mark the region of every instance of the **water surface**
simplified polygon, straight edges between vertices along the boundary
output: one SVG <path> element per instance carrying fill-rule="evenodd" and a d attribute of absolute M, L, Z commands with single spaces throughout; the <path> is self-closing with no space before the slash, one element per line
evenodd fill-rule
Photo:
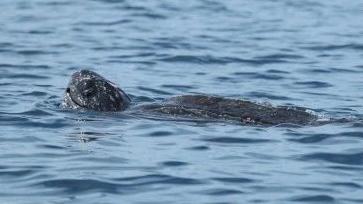
<path fill-rule="evenodd" d="M 160 99 L 183 94 L 203 93 L 233 98 L 241 98 L 278 105 L 296 105 L 310 108 L 318 114 L 334 117 L 362 117 L 363 61 L 363 3 L 359 1 L 331 1 L 319 2 L 306 0 L 295 2 L 285 0 L 257 1 L 232 0 L 223 2 L 210 0 L 163 1 L 97 0 L 83 2 L 67 0 L 15 0 L 1 0 L 0 5 L 0 145 L 0 203 L 209 203 L 363 203 L 363 123 L 357 122 L 310 127 L 268 127 L 242 126 L 229 123 L 206 123 L 145 118 L 103 113 L 81 113 L 62 110 L 59 105 L 70 75 L 81 68 L 88 68 L 110 79 L 141 101 L 151 98 Z"/>

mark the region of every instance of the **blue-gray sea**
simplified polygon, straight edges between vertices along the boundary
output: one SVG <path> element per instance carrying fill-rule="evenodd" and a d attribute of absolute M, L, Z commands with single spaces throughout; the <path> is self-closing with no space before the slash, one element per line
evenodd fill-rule
<path fill-rule="evenodd" d="M 363 203 L 363 123 L 359 121 L 363 116 L 363 1 L 261 0 L 187 0 L 179 1 L 157 0 L 138 1 L 126 0 L 0 0 L 0 204 L 53 204 L 70 203 L 74 204 L 145 203 L 196 203 L 200 204 L 239 203 Z M 97 72 L 117 84 L 141 103 L 154 99 L 161 99 L 179 95 L 200 93 L 278 105 L 293 105 L 307 107 L 322 117 L 350 118 L 352 122 L 330 124 L 319 126 L 287 126 L 269 127 L 247 126 L 226 122 L 181 121 L 174 118 L 161 119 L 113 113 L 80 112 L 65 110 L 60 107 L 64 90 L 72 73 L 82 68 L 86 68 Z"/>

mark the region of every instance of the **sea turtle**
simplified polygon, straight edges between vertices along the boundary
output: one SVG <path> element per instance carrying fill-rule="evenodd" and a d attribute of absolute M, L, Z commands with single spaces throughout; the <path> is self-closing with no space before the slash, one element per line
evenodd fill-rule
<path fill-rule="evenodd" d="M 64 96 L 63 106 L 69 108 L 108 112 L 112 112 L 128 110 L 140 111 L 153 114 L 183 118 L 189 118 L 210 120 L 211 119 L 220 120 L 237 121 L 243 124 L 266 125 L 292 124 L 301 125 L 317 124 L 318 116 L 309 112 L 306 108 L 281 106 L 275 107 L 268 105 L 259 104 L 244 100 L 239 100 L 213 96 L 201 95 L 186 95 L 173 97 L 158 103 L 154 102 L 139 104 L 134 104 L 131 99 L 124 91 L 108 80 L 95 72 L 88 70 L 82 70 L 76 72 L 72 75 Z"/>

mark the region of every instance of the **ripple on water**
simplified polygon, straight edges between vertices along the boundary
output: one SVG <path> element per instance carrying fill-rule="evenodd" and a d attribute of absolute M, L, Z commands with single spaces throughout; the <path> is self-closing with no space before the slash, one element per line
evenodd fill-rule
<path fill-rule="evenodd" d="M 306 88 L 310 88 L 314 89 L 319 88 L 324 88 L 333 87 L 333 85 L 329 83 L 320 81 L 304 81 L 302 82 L 295 82 L 294 84 L 301 87 Z"/>
<path fill-rule="evenodd" d="M 272 142 L 273 140 L 268 139 L 264 139 L 246 138 L 228 137 L 214 137 L 216 138 L 211 138 L 201 139 L 204 141 L 213 143 L 226 144 L 246 144 L 263 143 Z"/>
<path fill-rule="evenodd" d="M 36 172 L 33 170 L 27 170 L 29 169 L 23 170 L 15 170 L 11 169 L 13 170 L 0 170 L 0 177 L 14 177 L 18 178 L 21 177 L 25 177 L 33 174 Z"/>
<path fill-rule="evenodd" d="M 265 74 L 254 72 L 236 72 L 232 75 L 247 77 L 246 78 L 252 79 L 256 79 L 273 80 L 281 80 L 285 78 L 285 77 L 279 75 L 269 74 Z"/>
<path fill-rule="evenodd" d="M 168 185 L 172 186 L 179 185 L 197 185 L 205 183 L 195 179 L 189 178 L 177 177 L 159 174 L 155 174 L 151 175 L 147 175 L 134 177 L 130 177 L 116 178 L 109 181 L 103 181 L 95 179 L 51 179 L 39 182 L 33 185 L 37 187 L 58 189 L 59 191 L 67 193 L 76 194 L 88 192 L 98 192 L 113 193 L 118 194 L 142 192 L 142 190 L 149 190 L 157 188 L 162 185 Z"/>
<path fill-rule="evenodd" d="M 363 50 L 363 45 L 361 44 L 345 44 L 341 45 L 321 45 L 317 46 L 303 47 L 301 48 L 315 51 L 330 51 L 346 49 L 350 49 L 359 51 Z"/>
<path fill-rule="evenodd" d="M 68 120 L 60 119 L 50 119 L 45 122 L 41 120 L 37 119 L 25 118 L 22 116 L 5 116 L 7 117 L 2 116 L 5 120 L 3 121 L 7 121 L 0 125 L 9 125 L 16 126 L 20 128 L 44 128 L 55 129 L 59 129 L 73 125 Z M 34 113 L 30 113 L 31 116 Z M 45 116 L 49 116 L 46 113 Z M 41 115 L 36 115 L 39 116 L 43 116 Z"/>
<path fill-rule="evenodd" d="M 307 202 L 316 203 L 334 203 L 336 201 L 334 197 L 327 195 L 316 195 L 310 196 L 312 195 L 308 195 L 306 196 L 298 196 L 300 197 L 290 199 L 291 201 L 307 203 Z"/>
<path fill-rule="evenodd" d="M 300 59 L 305 58 L 305 57 L 301 55 L 289 54 L 284 54 L 280 53 L 282 54 L 273 54 L 262 56 L 257 57 L 257 58 L 262 59 L 281 59 L 279 60 L 284 59 Z"/>
<path fill-rule="evenodd" d="M 43 76 L 38 74 L 30 74 L 20 73 L 18 74 L 5 74 L 1 76 L 0 75 L 0 79 L 5 79 L 3 78 L 8 79 L 34 79 L 32 80 L 39 79 L 47 79 L 51 78 L 47 76 Z"/>
<path fill-rule="evenodd" d="M 329 185 L 341 187 L 346 187 L 354 189 L 362 189 L 363 187 L 357 183 L 353 182 L 334 182 L 327 184 Z"/>
<path fill-rule="evenodd" d="M 161 165 L 165 167 L 175 167 L 184 166 L 188 165 L 188 163 L 179 161 L 164 161 L 166 162 L 162 162 Z"/>
<path fill-rule="evenodd" d="M 173 95 L 173 93 L 161 90 L 162 89 L 157 89 L 141 86 L 137 87 L 139 90 L 144 91 L 155 94 L 160 95 Z"/>
<path fill-rule="evenodd" d="M 125 24 L 132 22 L 130 19 L 119 19 L 121 20 L 105 21 L 88 21 L 79 23 L 79 25 L 90 26 L 115 26 Z"/>
<path fill-rule="evenodd" d="M 204 145 L 200 146 L 195 146 L 186 148 L 184 148 L 188 150 L 199 151 L 203 151 L 211 149 L 207 146 L 202 146 Z"/>
<path fill-rule="evenodd" d="M 256 181 L 252 179 L 248 178 L 238 177 L 220 177 L 218 178 L 212 178 L 212 180 L 213 180 L 227 184 L 244 184 L 255 183 Z"/>
<path fill-rule="evenodd" d="M 40 187 L 57 189 L 65 193 L 76 194 L 95 191 L 93 192 L 115 193 L 121 193 L 123 192 L 119 189 L 123 187 L 124 187 L 130 191 L 135 190 L 130 188 L 132 186 L 125 186 L 111 182 L 101 181 L 93 179 L 52 179 L 41 182 L 40 182 L 33 186 Z"/>
<path fill-rule="evenodd" d="M 307 72 L 316 73 L 328 74 L 345 73 L 359 73 L 359 71 L 357 70 L 341 68 L 327 68 L 329 69 L 323 68 L 316 68 L 314 69 L 310 69 L 308 70 L 304 69 L 304 72 L 309 71 Z"/>
<path fill-rule="evenodd" d="M 25 56 L 29 56 L 42 55 L 55 55 L 60 53 L 55 51 L 51 51 L 35 50 L 20 50 L 15 52 L 17 53 L 17 54 Z"/>
<path fill-rule="evenodd" d="M 314 153 L 303 155 L 300 159 L 304 161 L 315 161 L 313 160 L 319 161 L 323 161 L 331 163 L 343 164 L 348 165 L 363 165 L 363 153 L 361 152 L 359 153 L 351 153 L 353 154 L 345 153 Z"/>
<path fill-rule="evenodd" d="M 36 116 L 53 116 L 54 114 L 48 111 L 41 109 L 31 109 L 33 110 L 26 111 L 19 113 L 17 113 L 17 115 L 21 115 Z"/>
<path fill-rule="evenodd" d="M 40 91 L 32 91 L 30 92 L 21 94 L 24 96 L 32 96 L 36 97 L 47 96 L 48 94 L 48 93 Z"/>
<path fill-rule="evenodd" d="M 191 178 L 179 177 L 162 174 L 149 174 L 151 175 L 146 175 L 134 177 L 129 177 L 119 178 L 113 179 L 119 182 L 126 183 L 133 183 L 133 185 L 138 186 L 145 186 L 161 184 L 166 184 L 173 185 L 171 184 L 182 185 L 195 185 L 204 184 L 205 182 L 203 181 Z"/>
<path fill-rule="evenodd" d="M 174 56 L 161 58 L 158 60 L 163 62 L 178 63 L 185 63 L 202 64 L 206 64 L 210 65 L 217 64 L 224 65 L 232 63 L 250 64 L 255 65 L 262 65 L 267 64 L 280 63 L 285 62 L 285 61 L 277 59 L 245 59 L 233 57 L 217 57 L 209 55 L 200 56 L 190 55 L 176 55 L 178 56 Z"/>
<path fill-rule="evenodd" d="M 316 133 L 312 134 L 307 134 L 292 132 L 288 133 L 285 134 L 294 137 L 288 139 L 289 141 L 296 142 L 304 144 L 308 144 L 319 143 L 323 142 L 327 140 L 337 139 L 341 139 L 342 140 L 348 138 L 354 138 L 358 139 L 358 140 L 363 138 L 363 134 L 360 132 L 345 132 L 333 134 L 320 134 Z"/>
<path fill-rule="evenodd" d="M 203 194 L 211 196 L 228 196 L 235 195 L 244 194 L 244 192 L 240 190 L 224 188 L 219 188 L 215 189 L 211 189 L 198 192 L 199 194 Z"/>
<path fill-rule="evenodd" d="M 148 136 L 155 137 L 160 137 L 171 136 L 175 133 L 168 131 L 156 131 L 149 133 Z"/>
<path fill-rule="evenodd" d="M 154 13 L 150 12 L 139 12 L 131 14 L 131 17 L 142 18 L 144 18 L 150 20 L 164 20 L 168 18 L 167 16 L 153 12 Z"/>
<path fill-rule="evenodd" d="M 0 68 L 4 68 L 19 69 L 31 69 L 29 70 L 38 69 L 50 69 L 51 67 L 47 65 L 42 64 L 38 65 L 30 65 L 26 64 L 28 65 L 20 64 L 0 64 Z"/>
<path fill-rule="evenodd" d="M 12 184 L 19 183 L 17 184 L 22 183 L 29 181 L 42 177 L 41 173 L 45 170 L 45 166 L 5 166 L 1 168 L 0 169 L 0 178 L 2 179 L 6 179 L 11 180 Z"/>

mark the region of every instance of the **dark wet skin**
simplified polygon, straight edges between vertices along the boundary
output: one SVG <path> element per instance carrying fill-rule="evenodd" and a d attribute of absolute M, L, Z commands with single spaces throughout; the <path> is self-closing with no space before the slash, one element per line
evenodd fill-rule
<path fill-rule="evenodd" d="M 212 96 L 198 95 L 188 95 L 173 97 L 161 103 L 155 103 L 141 104 L 130 107 L 131 101 L 129 96 L 114 84 L 98 74 L 88 70 L 82 70 L 73 74 L 66 90 L 64 97 L 64 106 L 68 108 L 77 109 L 82 109 L 108 112 L 123 111 L 127 109 L 134 109 L 156 115 L 171 116 L 176 117 L 196 119 L 237 121 L 243 124 L 266 125 L 292 124 L 301 125 L 308 125 L 315 124 L 318 119 L 317 116 L 308 112 L 304 108 L 290 107 L 275 107 L 258 104 L 249 101 L 232 99 Z"/>
<path fill-rule="evenodd" d="M 94 72 L 87 70 L 82 70 L 77 72 L 72 75 L 64 96 L 64 106 L 66 107 L 75 109 L 80 108 L 92 110 L 97 111 L 122 111 L 126 109 L 129 105 L 131 103 L 131 99 L 124 92 L 111 82 L 106 79 L 98 74 Z"/>

